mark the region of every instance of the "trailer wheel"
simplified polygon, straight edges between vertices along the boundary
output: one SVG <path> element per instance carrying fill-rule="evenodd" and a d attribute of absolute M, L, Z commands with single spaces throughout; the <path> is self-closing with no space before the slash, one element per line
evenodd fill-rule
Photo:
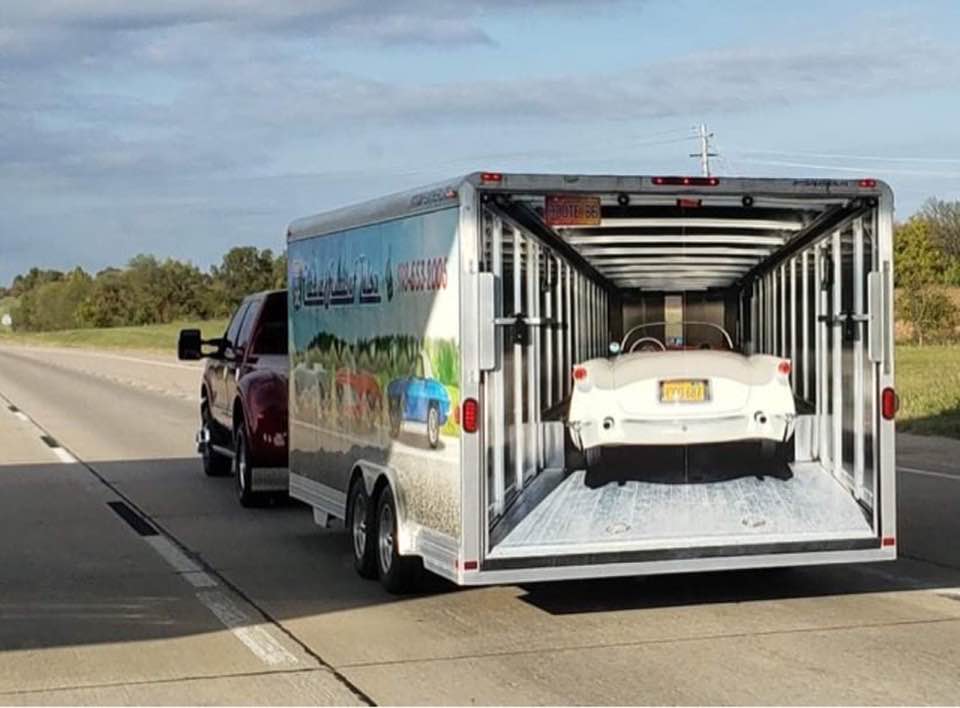
<path fill-rule="evenodd" d="M 366 492 L 362 479 L 357 479 L 351 487 L 348 497 L 348 514 L 347 525 L 351 532 L 354 566 L 357 573 L 362 577 L 369 579 L 374 579 L 378 577 L 377 558 L 377 537 L 374 531 L 376 527 L 373 504 Z"/>
<path fill-rule="evenodd" d="M 436 449 L 439 444 L 440 429 L 439 418 L 439 408 L 437 402 L 430 402 L 427 415 L 427 436 L 430 447 Z"/>
<path fill-rule="evenodd" d="M 234 470 L 237 487 L 238 500 L 242 506 L 247 507 L 257 506 L 263 500 L 263 494 L 254 491 L 253 486 L 254 473 L 250 461 L 249 450 L 243 420 L 239 419 L 235 425 L 234 442 Z"/>
<path fill-rule="evenodd" d="M 419 558 L 399 555 L 397 551 L 397 518 L 395 500 L 389 484 L 383 488 L 379 496 L 377 507 L 377 565 L 380 581 L 386 590 L 395 594 L 404 594 L 414 591 L 418 585 L 421 567 Z"/>
<path fill-rule="evenodd" d="M 232 463 L 230 459 L 216 452 L 212 446 L 211 441 L 201 445 L 201 453 L 203 470 L 206 476 L 212 477 L 225 476 L 232 472 Z M 201 434 L 204 439 L 212 441 L 213 427 L 212 417 L 207 400 L 205 398 L 201 404 L 201 422 L 202 430 Z"/>

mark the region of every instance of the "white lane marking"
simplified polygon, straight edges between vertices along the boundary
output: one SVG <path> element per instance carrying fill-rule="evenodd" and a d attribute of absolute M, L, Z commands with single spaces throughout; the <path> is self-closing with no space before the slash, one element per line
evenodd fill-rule
<path fill-rule="evenodd" d="M 152 365 L 164 367 L 200 371 L 200 366 L 160 361 L 156 360 L 125 356 L 98 351 L 86 351 L 80 348 L 67 350 L 57 348 L 31 347 L 21 347 L 22 349 L 33 352 L 39 352 L 69 354 L 73 356 L 84 356 L 96 358 L 104 358 Z"/>
<path fill-rule="evenodd" d="M 14 412 L 14 416 L 21 420 L 21 421 L 29 423 L 30 419 L 23 412 L 18 410 L 19 411 Z"/>
<path fill-rule="evenodd" d="M 941 472 L 937 472 L 901 466 L 898 466 L 898 471 L 919 475 L 950 479 L 956 481 L 960 481 L 960 476 Z"/>
<path fill-rule="evenodd" d="M 62 447 L 52 447 L 51 450 L 62 463 L 67 464 L 75 464 L 79 462 L 75 457 Z"/>
<path fill-rule="evenodd" d="M 144 536 L 144 540 L 150 545 L 179 573 L 185 574 L 190 573 L 199 573 L 204 572 L 202 568 L 185 554 L 174 544 L 166 537 L 162 535 Z"/>
<path fill-rule="evenodd" d="M 198 599 L 252 652 L 266 664 L 273 666 L 298 663 L 297 658 L 283 647 L 266 629 L 262 624 L 255 624 L 247 614 L 222 592 L 214 590 L 197 593 Z"/>

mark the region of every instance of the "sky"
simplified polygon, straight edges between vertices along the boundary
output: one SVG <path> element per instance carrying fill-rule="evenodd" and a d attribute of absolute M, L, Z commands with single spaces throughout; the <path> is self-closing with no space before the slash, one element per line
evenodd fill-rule
<path fill-rule="evenodd" d="M 4 0 L 0 6 L 0 285 L 32 267 L 97 270 L 143 253 L 188 260 L 205 269 L 233 245 L 283 249 L 286 225 L 297 217 L 478 170 L 647 174 L 697 174 L 692 126 L 704 122 L 714 135 L 714 174 L 752 176 L 879 177 L 894 186 L 898 218 L 907 218 L 926 198 L 960 199 L 960 2 L 826 1 L 591 0 L 394 0 L 389 3 L 348 0 L 151 0 Z"/>

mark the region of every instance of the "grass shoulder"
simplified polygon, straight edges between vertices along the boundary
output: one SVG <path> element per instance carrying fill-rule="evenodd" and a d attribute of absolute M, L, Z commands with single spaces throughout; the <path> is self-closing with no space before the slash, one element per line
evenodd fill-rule
<path fill-rule="evenodd" d="M 198 321 L 185 321 L 163 324 L 125 327 L 76 329 L 47 332 L 18 332 L 0 331 L 0 343 L 107 349 L 143 350 L 157 352 L 175 353 L 178 334 L 182 328 L 200 328 L 205 337 L 220 336 L 226 328 L 227 320 L 223 319 Z"/>
<path fill-rule="evenodd" d="M 897 416 L 898 430 L 916 434 L 935 435 L 960 438 L 960 345 L 943 345 L 918 347 L 909 345 L 898 345 L 896 351 L 896 387 L 901 399 L 901 408 Z"/>

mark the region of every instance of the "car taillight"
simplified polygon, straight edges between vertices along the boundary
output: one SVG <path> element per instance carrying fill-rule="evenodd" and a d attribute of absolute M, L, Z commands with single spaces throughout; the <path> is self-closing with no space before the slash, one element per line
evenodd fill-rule
<path fill-rule="evenodd" d="M 572 376 L 575 381 L 582 381 L 586 379 L 588 375 L 588 372 L 586 368 L 582 366 L 577 366 L 573 368 Z"/>
<path fill-rule="evenodd" d="M 778 371 L 781 375 L 785 376 L 789 376 L 791 372 L 792 368 L 790 360 L 782 360 L 778 365 Z"/>
<path fill-rule="evenodd" d="M 881 404 L 882 415 L 885 420 L 893 420 L 899 408 L 899 399 L 895 391 L 892 387 L 887 387 L 882 391 Z"/>
<path fill-rule="evenodd" d="M 477 399 L 468 398 L 463 401 L 462 408 L 462 427 L 465 432 L 470 433 L 474 433 L 478 431 L 479 411 L 479 405 Z"/>

